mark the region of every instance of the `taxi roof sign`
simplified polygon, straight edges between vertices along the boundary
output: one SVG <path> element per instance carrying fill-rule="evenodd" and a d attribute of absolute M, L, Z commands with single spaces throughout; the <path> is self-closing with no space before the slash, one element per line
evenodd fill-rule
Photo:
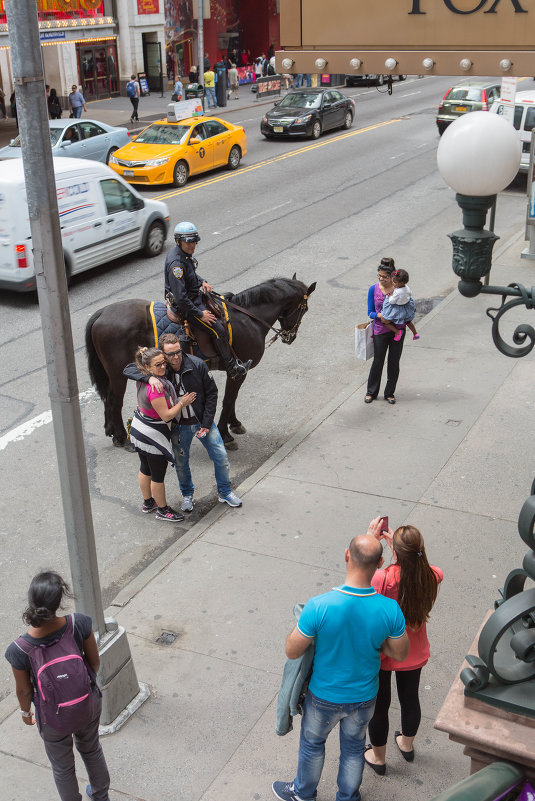
<path fill-rule="evenodd" d="M 169 103 L 167 109 L 167 122 L 179 122 L 181 120 L 203 115 L 203 110 L 202 101 L 198 99 L 191 99 L 182 101 Z"/>

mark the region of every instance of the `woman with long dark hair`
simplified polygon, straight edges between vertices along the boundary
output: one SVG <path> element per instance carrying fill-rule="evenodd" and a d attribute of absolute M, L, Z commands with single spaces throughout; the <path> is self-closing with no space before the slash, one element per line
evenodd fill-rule
<path fill-rule="evenodd" d="M 22 722 L 30 727 L 36 723 L 50 761 L 57 790 L 62 801 L 81 801 L 75 769 L 73 741 L 84 762 L 90 782 L 86 789 L 87 795 L 94 801 L 109 801 L 108 792 L 110 782 L 108 770 L 99 739 L 98 732 L 101 709 L 101 695 L 96 682 L 100 659 L 90 617 L 79 613 L 66 616 L 56 614 L 65 599 L 74 598 L 69 587 L 59 574 L 53 571 L 38 573 L 33 579 L 28 590 L 28 606 L 22 617 L 30 629 L 10 645 L 4 655 L 11 665 L 16 683 L 16 694 L 19 701 Z M 64 641 L 66 650 L 78 649 L 77 660 L 83 659 L 87 673 L 89 703 L 83 708 L 82 717 L 88 716 L 72 733 L 67 733 L 58 708 L 56 717 L 59 722 L 53 726 L 46 722 L 46 713 L 41 706 L 39 684 L 30 654 L 34 651 L 44 654 L 55 647 L 59 641 Z M 68 658 L 62 657 L 62 666 L 68 665 Z M 63 672 L 67 675 L 70 669 L 63 666 Z M 35 717 L 30 709 L 33 701 Z M 73 700 L 66 707 L 75 705 Z"/>
<path fill-rule="evenodd" d="M 174 457 L 170 442 L 171 434 L 169 424 L 181 411 L 195 400 L 196 393 L 189 393 L 178 399 L 174 386 L 165 378 L 167 363 L 163 352 L 156 348 L 139 347 L 135 357 L 136 366 L 143 374 L 157 378 L 163 387 L 161 392 L 149 383 L 137 381 L 137 407 L 130 427 L 130 441 L 138 453 L 140 460 L 138 482 L 143 497 L 142 512 L 146 514 L 156 510 L 156 519 L 173 523 L 183 521 L 185 516 L 167 505 L 164 480 L 168 464 L 174 464 Z"/>
<path fill-rule="evenodd" d="M 379 677 L 379 687 L 374 714 L 369 725 L 370 744 L 365 750 L 365 761 L 379 776 L 386 773 L 386 747 L 389 729 L 388 715 L 391 699 L 391 675 L 395 673 L 401 713 L 401 729 L 395 731 L 395 743 L 405 761 L 412 762 L 414 758 L 413 742 L 418 730 L 421 718 L 421 711 L 418 693 L 421 671 L 429 659 L 430 651 L 426 623 L 437 596 L 439 585 L 443 578 L 443 570 L 428 563 L 423 538 L 419 530 L 412 525 L 400 526 L 394 533 L 390 528 L 381 535 L 392 550 L 395 561 L 389 567 L 377 570 L 372 579 L 372 586 L 381 594 L 397 600 L 405 617 L 407 632 L 410 644 L 409 656 L 402 662 L 398 662 L 387 656 L 382 656 Z"/>
<path fill-rule="evenodd" d="M 385 359 L 387 359 L 387 380 L 384 390 L 384 399 L 391 404 L 396 404 L 395 392 L 399 375 L 399 365 L 405 337 L 405 324 L 400 325 L 401 336 L 396 340 L 397 335 L 384 324 L 379 316 L 382 310 L 385 297 L 393 292 L 395 288 L 393 277 L 395 270 L 394 259 L 390 257 L 383 257 L 377 271 L 378 282 L 370 287 L 368 293 L 368 316 L 373 320 L 374 350 L 374 355 L 368 379 L 364 403 L 370 403 L 376 399 L 379 393 Z"/>

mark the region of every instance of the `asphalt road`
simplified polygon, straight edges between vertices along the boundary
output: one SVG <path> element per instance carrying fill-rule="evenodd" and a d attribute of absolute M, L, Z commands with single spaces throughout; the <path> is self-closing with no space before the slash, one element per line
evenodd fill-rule
<path fill-rule="evenodd" d="M 274 276 L 292 276 L 317 285 L 296 342 L 289 347 L 276 342 L 246 381 L 238 400 L 238 413 L 247 430 L 230 460 L 236 486 L 360 372 L 365 377 L 368 366 L 353 359 L 354 324 L 366 320 L 366 294 L 381 256 L 390 255 L 410 272 L 410 284 L 416 299 L 433 301 L 446 295 L 455 285 L 448 232 L 461 227 L 460 211 L 436 169 L 436 106 L 451 82 L 446 78 L 412 79 L 394 86 L 393 94 L 364 87 L 347 90 L 357 101 L 357 116 L 352 130 L 328 133 L 317 141 L 267 141 L 259 134 L 259 121 L 266 107 L 225 113 L 226 119 L 245 125 L 250 152 L 237 172 L 220 171 L 191 181 L 182 189 L 143 189 L 145 195 L 167 200 L 173 221 L 192 219 L 200 229 L 199 272 L 221 291 L 238 291 Z M 18 630 L 29 579 L 37 570 L 51 566 L 68 575 L 68 562 L 52 428 L 39 418 L 50 409 L 38 306 L 33 298 L 5 292 L 0 294 L 0 410 L 0 464 L 6 487 L 0 501 L 0 556 L 2 572 L 0 642 L 7 643 Z M 213 474 L 201 445 L 192 449 L 192 469 L 199 506 L 183 525 L 170 525 L 141 514 L 136 478 L 138 457 L 115 448 L 104 435 L 102 403 L 90 390 L 83 345 L 84 325 L 95 310 L 111 302 L 131 298 L 161 299 L 163 291 L 163 258 L 128 257 L 76 277 L 69 293 L 94 520 L 105 604 L 133 576 L 174 541 L 215 501 Z M 513 186 L 500 195 L 495 230 L 504 240 L 521 226 L 526 209 L 522 186 Z M 4 660 L 0 663 L 0 698 L 12 690 L 8 667 Z M 167 484 L 169 503 L 180 503 L 174 472 L 169 470 Z M 124 407 L 127 418 L 136 402 L 131 389 Z M 14 428 L 28 424 L 17 440 L 11 439 Z M 403 403 L 403 367 L 397 397 Z M 418 343 L 408 342 L 404 360 Z"/>

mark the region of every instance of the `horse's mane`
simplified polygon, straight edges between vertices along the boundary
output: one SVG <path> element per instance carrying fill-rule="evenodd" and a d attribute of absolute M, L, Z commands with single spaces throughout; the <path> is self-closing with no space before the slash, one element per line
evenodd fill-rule
<path fill-rule="evenodd" d="M 294 288 L 296 293 L 302 293 L 306 287 L 301 281 L 279 277 L 270 279 L 262 283 L 242 291 L 233 295 L 228 295 L 232 302 L 245 307 L 258 304 L 274 302 L 279 299 L 281 292 L 286 292 L 290 288 Z"/>

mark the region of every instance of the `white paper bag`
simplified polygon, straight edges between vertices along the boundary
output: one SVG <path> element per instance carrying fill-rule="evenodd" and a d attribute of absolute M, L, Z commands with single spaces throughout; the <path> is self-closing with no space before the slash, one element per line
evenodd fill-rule
<path fill-rule="evenodd" d="M 355 326 L 355 355 L 357 359 L 368 360 L 373 357 L 374 353 L 373 332 L 373 321 L 368 321 L 368 322 L 361 324 Z"/>

